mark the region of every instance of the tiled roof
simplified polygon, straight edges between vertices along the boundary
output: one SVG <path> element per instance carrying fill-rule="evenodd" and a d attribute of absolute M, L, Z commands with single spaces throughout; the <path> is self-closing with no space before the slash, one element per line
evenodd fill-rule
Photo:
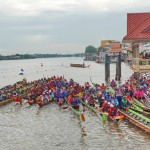
<path fill-rule="evenodd" d="M 131 40 L 146 39 L 150 39 L 150 13 L 129 13 L 127 17 L 127 35 L 122 39 L 125 40 Z"/>

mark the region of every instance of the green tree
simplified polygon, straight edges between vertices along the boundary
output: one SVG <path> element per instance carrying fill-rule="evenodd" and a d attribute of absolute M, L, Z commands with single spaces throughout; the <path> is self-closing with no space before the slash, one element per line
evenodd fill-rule
<path fill-rule="evenodd" d="M 85 53 L 97 53 L 97 48 L 93 47 L 95 46 L 89 45 L 91 46 L 87 46 L 85 50 Z"/>

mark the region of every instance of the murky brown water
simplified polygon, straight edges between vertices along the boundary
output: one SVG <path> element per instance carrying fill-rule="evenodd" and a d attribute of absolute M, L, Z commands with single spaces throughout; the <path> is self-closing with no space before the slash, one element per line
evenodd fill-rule
<path fill-rule="evenodd" d="M 86 109 L 85 116 L 85 121 L 82 125 L 84 125 L 87 136 L 82 136 L 81 131 L 81 122 L 76 117 L 72 111 L 68 109 L 64 110 L 60 110 L 55 103 L 50 104 L 44 107 L 39 110 L 38 105 L 30 106 L 26 104 L 20 106 L 13 103 L 7 105 L 0 108 L 0 142 L 1 144 L 0 149 L 5 150 L 53 150 L 113 150 L 124 150 L 128 149 L 143 150 L 150 150 L 150 135 L 144 132 L 140 129 L 129 123 L 124 121 L 117 125 L 112 122 L 107 121 L 107 123 L 103 124 L 100 117 L 98 117 L 90 111 L 91 110 Z M 0 62 L 0 70 L 1 74 L 0 79 L 0 85 L 1 87 L 8 84 L 13 83 L 23 78 L 22 76 L 18 76 L 21 67 L 23 68 L 25 73 L 24 77 L 29 81 L 40 78 L 44 76 L 60 75 L 64 75 L 67 79 L 72 78 L 76 81 L 82 84 L 86 81 L 90 81 L 90 75 L 93 81 L 93 82 L 102 83 L 104 79 L 104 65 L 100 64 L 96 64 L 93 62 L 84 62 L 87 64 L 91 64 L 90 68 L 83 69 L 79 68 L 73 68 L 69 67 L 69 63 L 78 63 L 83 62 L 81 58 L 57 58 L 55 59 L 40 59 L 32 60 L 4 61 Z M 122 76 L 123 80 L 127 79 L 131 75 L 132 71 L 124 64 L 122 64 Z M 116 75 L 115 74 L 115 64 L 111 65 L 112 76 Z M 45 67 L 41 68 L 40 63 L 43 62 L 44 66 Z"/>

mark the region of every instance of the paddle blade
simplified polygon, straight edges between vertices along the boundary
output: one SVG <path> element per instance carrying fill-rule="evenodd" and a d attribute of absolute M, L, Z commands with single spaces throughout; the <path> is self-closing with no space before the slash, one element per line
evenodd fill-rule
<path fill-rule="evenodd" d="M 85 118 L 83 112 L 81 115 L 81 120 L 84 121 L 85 121 Z"/>
<path fill-rule="evenodd" d="M 119 123 L 125 118 L 122 114 L 120 117 Z"/>
<path fill-rule="evenodd" d="M 85 103 L 88 104 L 88 100 L 86 99 Z"/>
<path fill-rule="evenodd" d="M 105 123 L 106 123 L 106 115 L 104 114 L 102 114 L 102 122 Z"/>

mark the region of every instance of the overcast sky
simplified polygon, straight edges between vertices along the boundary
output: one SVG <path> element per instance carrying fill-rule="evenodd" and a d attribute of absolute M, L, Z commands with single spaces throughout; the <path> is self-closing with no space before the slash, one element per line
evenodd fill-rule
<path fill-rule="evenodd" d="M 136 12 L 150 12 L 150 0 L 0 0 L 0 54 L 4 55 L 20 53 L 21 54 L 30 53 L 28 54 L 41 53 L 56 53 L 60 54 L 73 53 L 82 53 L 88 45 L 92 45 L 96 47 L 100 47 L 100 41 L 103 39 L 109 39 L 120 40 L 126 35 L 127 13 Z"/>

